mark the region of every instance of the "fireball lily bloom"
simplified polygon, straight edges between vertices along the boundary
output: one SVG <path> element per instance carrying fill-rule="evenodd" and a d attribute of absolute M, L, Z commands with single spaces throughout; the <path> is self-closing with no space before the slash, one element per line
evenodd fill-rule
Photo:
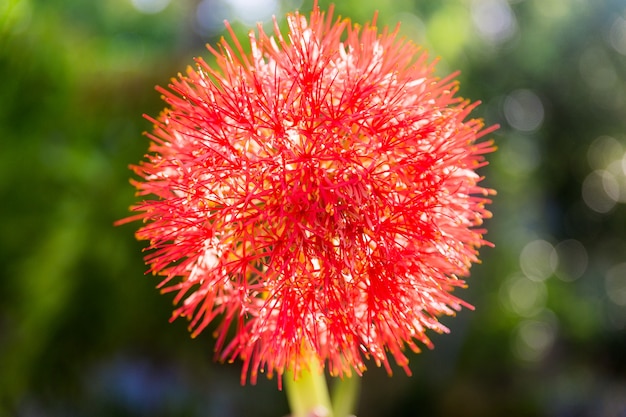
<path fill-rule="evenodd" d="M 363 373 L 368 359 L 391 372 L 390 358 L 410 375 L 406 350 L 420 352 L 420 346 L 433 347 L 426 331 L 448 332 L 436 317 L 451 315 L 467 304 L 450 293 L 463 282 L 484 241 L 481 225 L 490 214 L 485 207 L 493 191 L 482 187 L 476 169 L 486 164 L 483 155 L 494 150 L 491 142 L 478 140 L 496 127 L 485 129 L 482 121 L 467 117 L 477 104 L 457 97 L 456 73 L 444 78 L 434 77 L 434 65 L 417 46 L 398 37 L 398 30 L 378 32 L 374 21 L 362 27 L 319 10 L 316 4 L 308 19 L 296 12 L 287 16 L 289 31 L 284 37 L 275 21 L 273 38 L 260 27 L 250 34 L 251 53 L 247 54 L 229 27 L 232 43 L 222 39 L 216 49 L 208 47 L 215 59 L 214 65 L 197 58 L 195 67 L 173 79 L 168 88 L 158 88 L 169 106 L 154 122 L 149 155 L 134 170 L 141 180 L 133 182 L 141 196 L 155 196 L 131 208 L 137 214 L 124 221 L 143 220 L 136 237 L 150 241 L 146 261 L 152 273 L 164 276 L 162 292 L 176 292 L 173 318 L 188 317 L 193 337 L 216 321 L 216 353 L 222 361 L 243 360 L 242 381 L 256 381 L 259 370 L 270 376 L 307 369 L 312 361 L 337 376 Z"/>

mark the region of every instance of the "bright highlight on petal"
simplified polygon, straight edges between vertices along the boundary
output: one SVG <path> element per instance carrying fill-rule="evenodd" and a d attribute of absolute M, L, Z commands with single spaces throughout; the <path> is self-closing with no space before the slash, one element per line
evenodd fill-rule
<path fill-rule="evenodd" d="M 419 343 L 432 348 L 426 331 L 448 332 L 436 317 L 451 314 L 467 304 L 449 293 L 462 286 L 480 246 L 484 245 L 482 223 L 491 214 L 484 208 L 492 191 L 481 187 L 475 170 L 486 164 L 483 155 L 494 150 L 491 142 L 477 142 L 494 128 L 484 129 L 482 121 L 468 118 L 475 105 L 455 96 L 458 87 L 453 75 L 440 79 L 433 76 L 434 64 L 414 45 L 397 37 L 397 31 L 378 31 L 374 22 L 361 27 L 315 8 L 308 19 L 298 13 L 288 15 L 289 33 L 282 35 L 276 23 L 274 38 L 260 28 L 250 35 L 251 53 L 246 55 L 236 38 L 209 49 L 217 60 L 213 66 L 201 59 L 161 92 L 169 107 L 155 120 L 147 159 L 133 168 L 140 179 L 133 182 L 141 196 L 154 196 L 131 208 L 136 214 L 128 219 L 144 221 L 136 236 L 151 242 L 146 260 L 152 272 L 165 277 L 160 288 L 176 294 L 173 318 L 186 317 L 195 336 L 211 322 L 219 322 L 216 350 L 221 360 L 243 360 L 242 380 L 256 381 L 258 372 L 282 375 L 286 369 L 298 371 L 312 355 L 334 375 L 362 373 L 369 358 L 391 372 L 389 356 L 410 374 L 405 350 L 420 351 Z"/>

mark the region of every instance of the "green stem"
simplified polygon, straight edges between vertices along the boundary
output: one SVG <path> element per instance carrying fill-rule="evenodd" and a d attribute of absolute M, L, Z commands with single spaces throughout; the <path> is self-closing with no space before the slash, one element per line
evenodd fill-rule
<path fill-rule="evenodd" d="M 314 411 L 323 409 L 328 412 L 327 417 L 333 417 L 331 403 L 324 373 L 317 360 L 314 359 L 309 362 L 309 369 L 302 369 L 296 380 L 294 373 L 290 371 L 285 373 L 284 381 L 289 405 L 292 413 L 290 417 L 309 417 Z"/>
<path fill-rule="evenodd" d="M 355 412 L 356 408 L 357 399 L 359 391 L 361 379 L 359 376 L 353 376 L 349 377 L 345 376 L 333 382 L 333 388 L 332 396 L 333 412 L 333 417 L 347 417 L 351 415 Z"/>

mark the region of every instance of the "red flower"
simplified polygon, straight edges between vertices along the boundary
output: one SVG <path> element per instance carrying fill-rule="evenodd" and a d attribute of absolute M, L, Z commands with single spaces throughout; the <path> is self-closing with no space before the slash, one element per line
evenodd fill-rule
<path fill-rule="evenodd" d="M 460 286 L 484 241 L 479 226 L 490 213 L 484 208 L 492 191 L 479 186 L 480 177 L 474 171 L 485 164 L 483 154 L 493 151 L 491 142 L 476 142 L 489 131 L 479 119 L 466 120 L 475 105 L 455 96 L 458 87 L 454 74 L 441 80 L 433 76 L 434 65 L 416 45 L 397 38 L 397 31 L 378 33 L 374 22 L 361 27 L 315 9 L 308 20 L 298 13 L 288 15 L 289 33 L 284 38 L 275 24 L 275 39 L 261 29 L 250 35 L 251 53 L 247 55 L 232 33 L 234 48 L 223 39 L 217 50 L 209 47 L 218 62 L 213 66 L 198 58 L 196 68 L 173 80 L 168 89 L 159 89 L 169 106 L 154 123 L 148 159 L 132 169 L 142 178 L 134 183 L 142 196 L 154 195 L 131 209 L 139 214 L 125 220 L 143 220 L 136 237 L 151 241 L 146 259 L 152 273 L 163 275 L 162 292 L 176 292 L 174 317 L 188 317 L 194 337 L 213 321 L 219 321 L 216 350 L 221 360 L 243 359 L 242 383 L 250 372 L 253 383 L 259 370 L 280 375 L 287 369 L 297 370 L 313 355 L 334 374 L 362 373 L 368 357 L 391 372 L 388 353 L 409 373 L 404 348 L 419 352 L 418 342 L 433 347 L 425 331 L 448 332 L 436 317 L 453 314 L 465 303 L 449 293 Z"/>

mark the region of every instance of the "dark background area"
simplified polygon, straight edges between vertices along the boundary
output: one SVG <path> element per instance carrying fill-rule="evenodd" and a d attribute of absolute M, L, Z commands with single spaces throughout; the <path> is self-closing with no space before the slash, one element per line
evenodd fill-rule
<path fill-rule="evenodd" d="M 144 274 L 142 244 L 134 241 L 135 224 L 113 227 L 135 199 L 127 166 L 140 160 L 149 145 L 142 132 L 152 127 L 140 115 L 156 115 L 164 106 L 153 86 L 164 85 L 198 56 L 210 57 L 203 44 L 216 42 L 223 33 L 223 18 L 231 20 L 242 41 L 250 25 L 275 13 L 284 24 L 284 13 L 298 7 L 308 15 L 312 1 L 246 0 L 1 0 L 0 13 L 0 416 L 282 416 L 288 413 L 286 400 L 275 381 L 260 380 L 256 386 L 239 386 L 240 364 L 214 364 L 210 330 L 192 341 L 182 320 L 169 324 L 172 295 L 158 295 L 157 278 Z M 402 22 L 402 33 L 440 58 L 438 73 L 442 76 L 460 69 L 461 95 L 483 103 L 474 114 L 502 127 L 493 136 L 499 148 L 482 171 L 486 185 L 497 189 L 487 238 L 497 246 L 481 250 L 482 264 L 474 266 L 467 290 L 457 293 L 477 308 L 443 320 L 452 334 L 434 337 L 435 349 L 411 356 L 412 378 L 398 368 L 391 378 L 373 364 L 364 376 L 358 416 L 483 417 L 495 416 L 626 417 L 626 60 L 626 0 L 412 0 L 368 2 L 336 1 L 337 13 L 363 24 L 378 10 L 380 26 Z"/>

